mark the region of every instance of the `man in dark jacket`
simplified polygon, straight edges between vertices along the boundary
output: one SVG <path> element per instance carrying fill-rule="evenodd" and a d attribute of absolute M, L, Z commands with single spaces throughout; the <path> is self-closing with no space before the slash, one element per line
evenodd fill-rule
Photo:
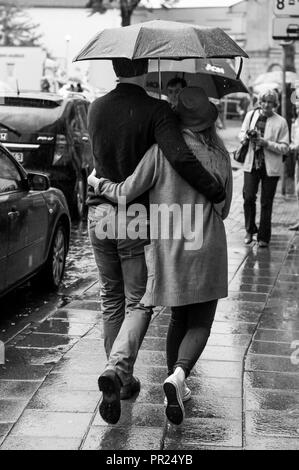
<path fill-rule="evenodd" d="M 129 398 L 140 389 L 140 381 L 132 375 L 137 355 L 152 315 L 152 309 L 139 303 L 145 291 L 147 279 L 147 272 L 144 254 L 144 246 L 150 242 L 146 237 L 132 237 L 122 231 L 128 227 L 133 218 L 127 213 L 125 220 L 121 215 L 119 209 L 103 198 L 95 195 L 90 189 L 88 198 L 89 210 L 89 232 L 99 272 L 104 332 L 104 343 L 108 362 L 98 381 L 102 396 L 99 413 L 106 422 L 114 424 L 118 421 L 121 411 L 120 400 Z M 113 59 L 114 70 L 119 79 L 119 83 L 116 88 L 106 95 L 96 100 L 91 104 L 88 117 L 88 127 L 92 146 L 96 176 L 108 178 L 115 182 L 121 182 L 133 172 L 147 150 L 157 142 L 166 157 L 177 172 L 195 188 L 216 204 L 225 198 L 225 193 L 221 184 L 205 169 L 188 148 L 181 134 L 175 115 L 167 102 L 150 97 L 144 90 L 148 61 L 143 59 L 133 61 L 126 59 Z M 132 203 L 138 203 L 148 209 L 148 194 L 144 193 Z M 108 215 L 113 221 L 110 226 L 110 233 L 103 237 L 103 225 Z M 115 229 L 111 235 L 111 226 Z"/>

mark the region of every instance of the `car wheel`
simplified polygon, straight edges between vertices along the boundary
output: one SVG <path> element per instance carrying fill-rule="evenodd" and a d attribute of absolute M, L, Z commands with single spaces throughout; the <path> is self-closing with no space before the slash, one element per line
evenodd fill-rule
<path fill-rule="evenodd" d="M 58 289 L 63 277 L 67 252 L 67 235 L 66 230 L 63 224 L 59 223 L 55 231 L 49 252 L 48 258 L 41 272 L 37 276 L 38 283 L 42 286 L 48 289 L 54 290 Z"/>
<path fill-rule="evenodd" d="M 73 215 L 79 219 L 83 219 L 86 214 L 86 183 L 83 178 L 79 178 L 76 183 L 75 189 L 75 193 L 74 210 L 75 214 Z"/>

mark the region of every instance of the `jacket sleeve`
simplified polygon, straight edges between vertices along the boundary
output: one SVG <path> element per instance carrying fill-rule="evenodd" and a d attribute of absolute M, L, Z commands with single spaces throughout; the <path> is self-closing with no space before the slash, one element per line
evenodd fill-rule
<path fill-rule="evenodd" d="M 223 220 L 226 219 L 229 213 L 231 205 L 233 190 L 233 177 L 231 163 L 230 159 L 228 159 L 228 176 L 225 187 L 226 192 L 226 196 L 224 205 L 222 209 L 221 216 Z"/>
<path fill-rule="evenodd" d="M 161 102 L 157 107 L 154 114 L 153 119 L 154 132 L 156 141 L 167 159 L 172 166 L 180 175 L 184 179 L 199 192 L 203 194 L 212 202 L 216 203 L 225 199 L 225 191 L 222 184 L 208 171 L 202 165 L 193 154 L 186 144 L 180 131 L 176 117 L 167 102 Z"/>
<path fill-rule="evenodd" d="M 246 139 L 246 133 L 249 128 L 249 125 L 252 114 L 255 111 L 249 111 L 246 115 L 242 124 L 241 129 L 239 135 L 240 142 L 243 143 Z"/>
<path fill-rule="evenodd" d="M 273 152 L 278 154 L 281 155 L 287 153 L 289 148 L 289 131 L 288 127 L 287 122 L 284 118 L 280 124 L 280 128 L 278 133 L 278 137 L 277 141 L 273 141 L 267 140 L 267 146 L 266 148 Z"/>
<path fill-rule="evenodd" d="M 157 160 L 160 151 L 157 145 L 153 145 L 146 153 L 136 168 L 133 174 L 132 174 L 121 183 L 114 183 L 105 178 L 99 178 L 99 182 L 98 193 L 113 202 L 117 202 L 120 197 L 126 197 L 126 202 L 130 202 L 142 194 L 153 186 L 158 178 L 157 169 Z"/>
<path fill-rule="evenodd" d="M 226 196 L 225 200 L 220 203 L 216 204 L 213 205 L 215 211 L 220 215 L 223 220 L 228 216 L 230 209 L 232 199 L 233 187 L 233 177 L 231 163 L 229 155 L 227 159 L 228 171 L 227 176 L 225 182 L 225 186 Z"/>

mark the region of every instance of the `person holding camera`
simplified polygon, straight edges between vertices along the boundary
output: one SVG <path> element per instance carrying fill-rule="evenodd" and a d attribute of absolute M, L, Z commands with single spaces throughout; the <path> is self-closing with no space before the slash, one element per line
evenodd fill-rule
<path fill-rule="evenodd" d="M 278 181 L 282 171 L 283 163 L 282 156 L 287 153 L 289 146 L 289 133 L 287 121 L 275 112 L 278 102 L 278 95 L 274 90 L 270 89 L 264 91 L 259 95 L 257 108 L 248 112 L 246 115 L 239 135 L 241 143 L 249 140 L 249 148 L 243 165 L 244 175 L 244 183 L 243 190 L 245 225 L 246 233 L 245 240 L 245 244 L 251 244 L 253 236 L 256 232 L 259 247 L 267 247 L 270 241 L 271 235 L 271 227 L 272 207 Z M 257 228 L 255 220 L 256 216 L 256 198 L 260 181 L 261 183 L 261 207 L 259 228 Z"/>

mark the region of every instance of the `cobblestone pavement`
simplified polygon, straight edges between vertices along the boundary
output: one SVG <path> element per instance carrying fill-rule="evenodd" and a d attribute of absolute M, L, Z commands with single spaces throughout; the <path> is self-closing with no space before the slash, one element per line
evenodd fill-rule
<path fill-rule="evenodd" d="M 46 319 L 31 324 L 6 345 L 6 363 L 0 367 L 0 437 L 1 449 L 73 449 L 148 450 L 245 449 L 299 449 L 299 351 L 299 289 L 299 235 L 286 229 L 298 217 L 298 207 L 294 196 L 285 201 L 278 189 L 273 212 L 273 238 L 269 249 L 258 249 L 255 241 L 249 246 L 243 245 L 242 173 L 237 170 L 234 174 L 234 195 L 231 213 L 226 222 L 229 256 L 229 296 L 219 302 L 216 317 L 207 347 L 188 380 L 193 397 L 186 405 L 186 419 L 182 426 L 173 426 L 166 421 L 164 413 L 162 383 L 166 376 L 165 357 L 165 338 L 169 317 L 169 309 L 157 308 L 139 354 L 135 372 L 142 382 L 140 395 L 122 403 L 122 417 L 116 426 L 107 425 L 98 414 L 99 393 L 97 389 L 97 378 L 105 363 L 101 317 L 96 279 L 72 301 L 62 308 L 55 308 Z"/>

